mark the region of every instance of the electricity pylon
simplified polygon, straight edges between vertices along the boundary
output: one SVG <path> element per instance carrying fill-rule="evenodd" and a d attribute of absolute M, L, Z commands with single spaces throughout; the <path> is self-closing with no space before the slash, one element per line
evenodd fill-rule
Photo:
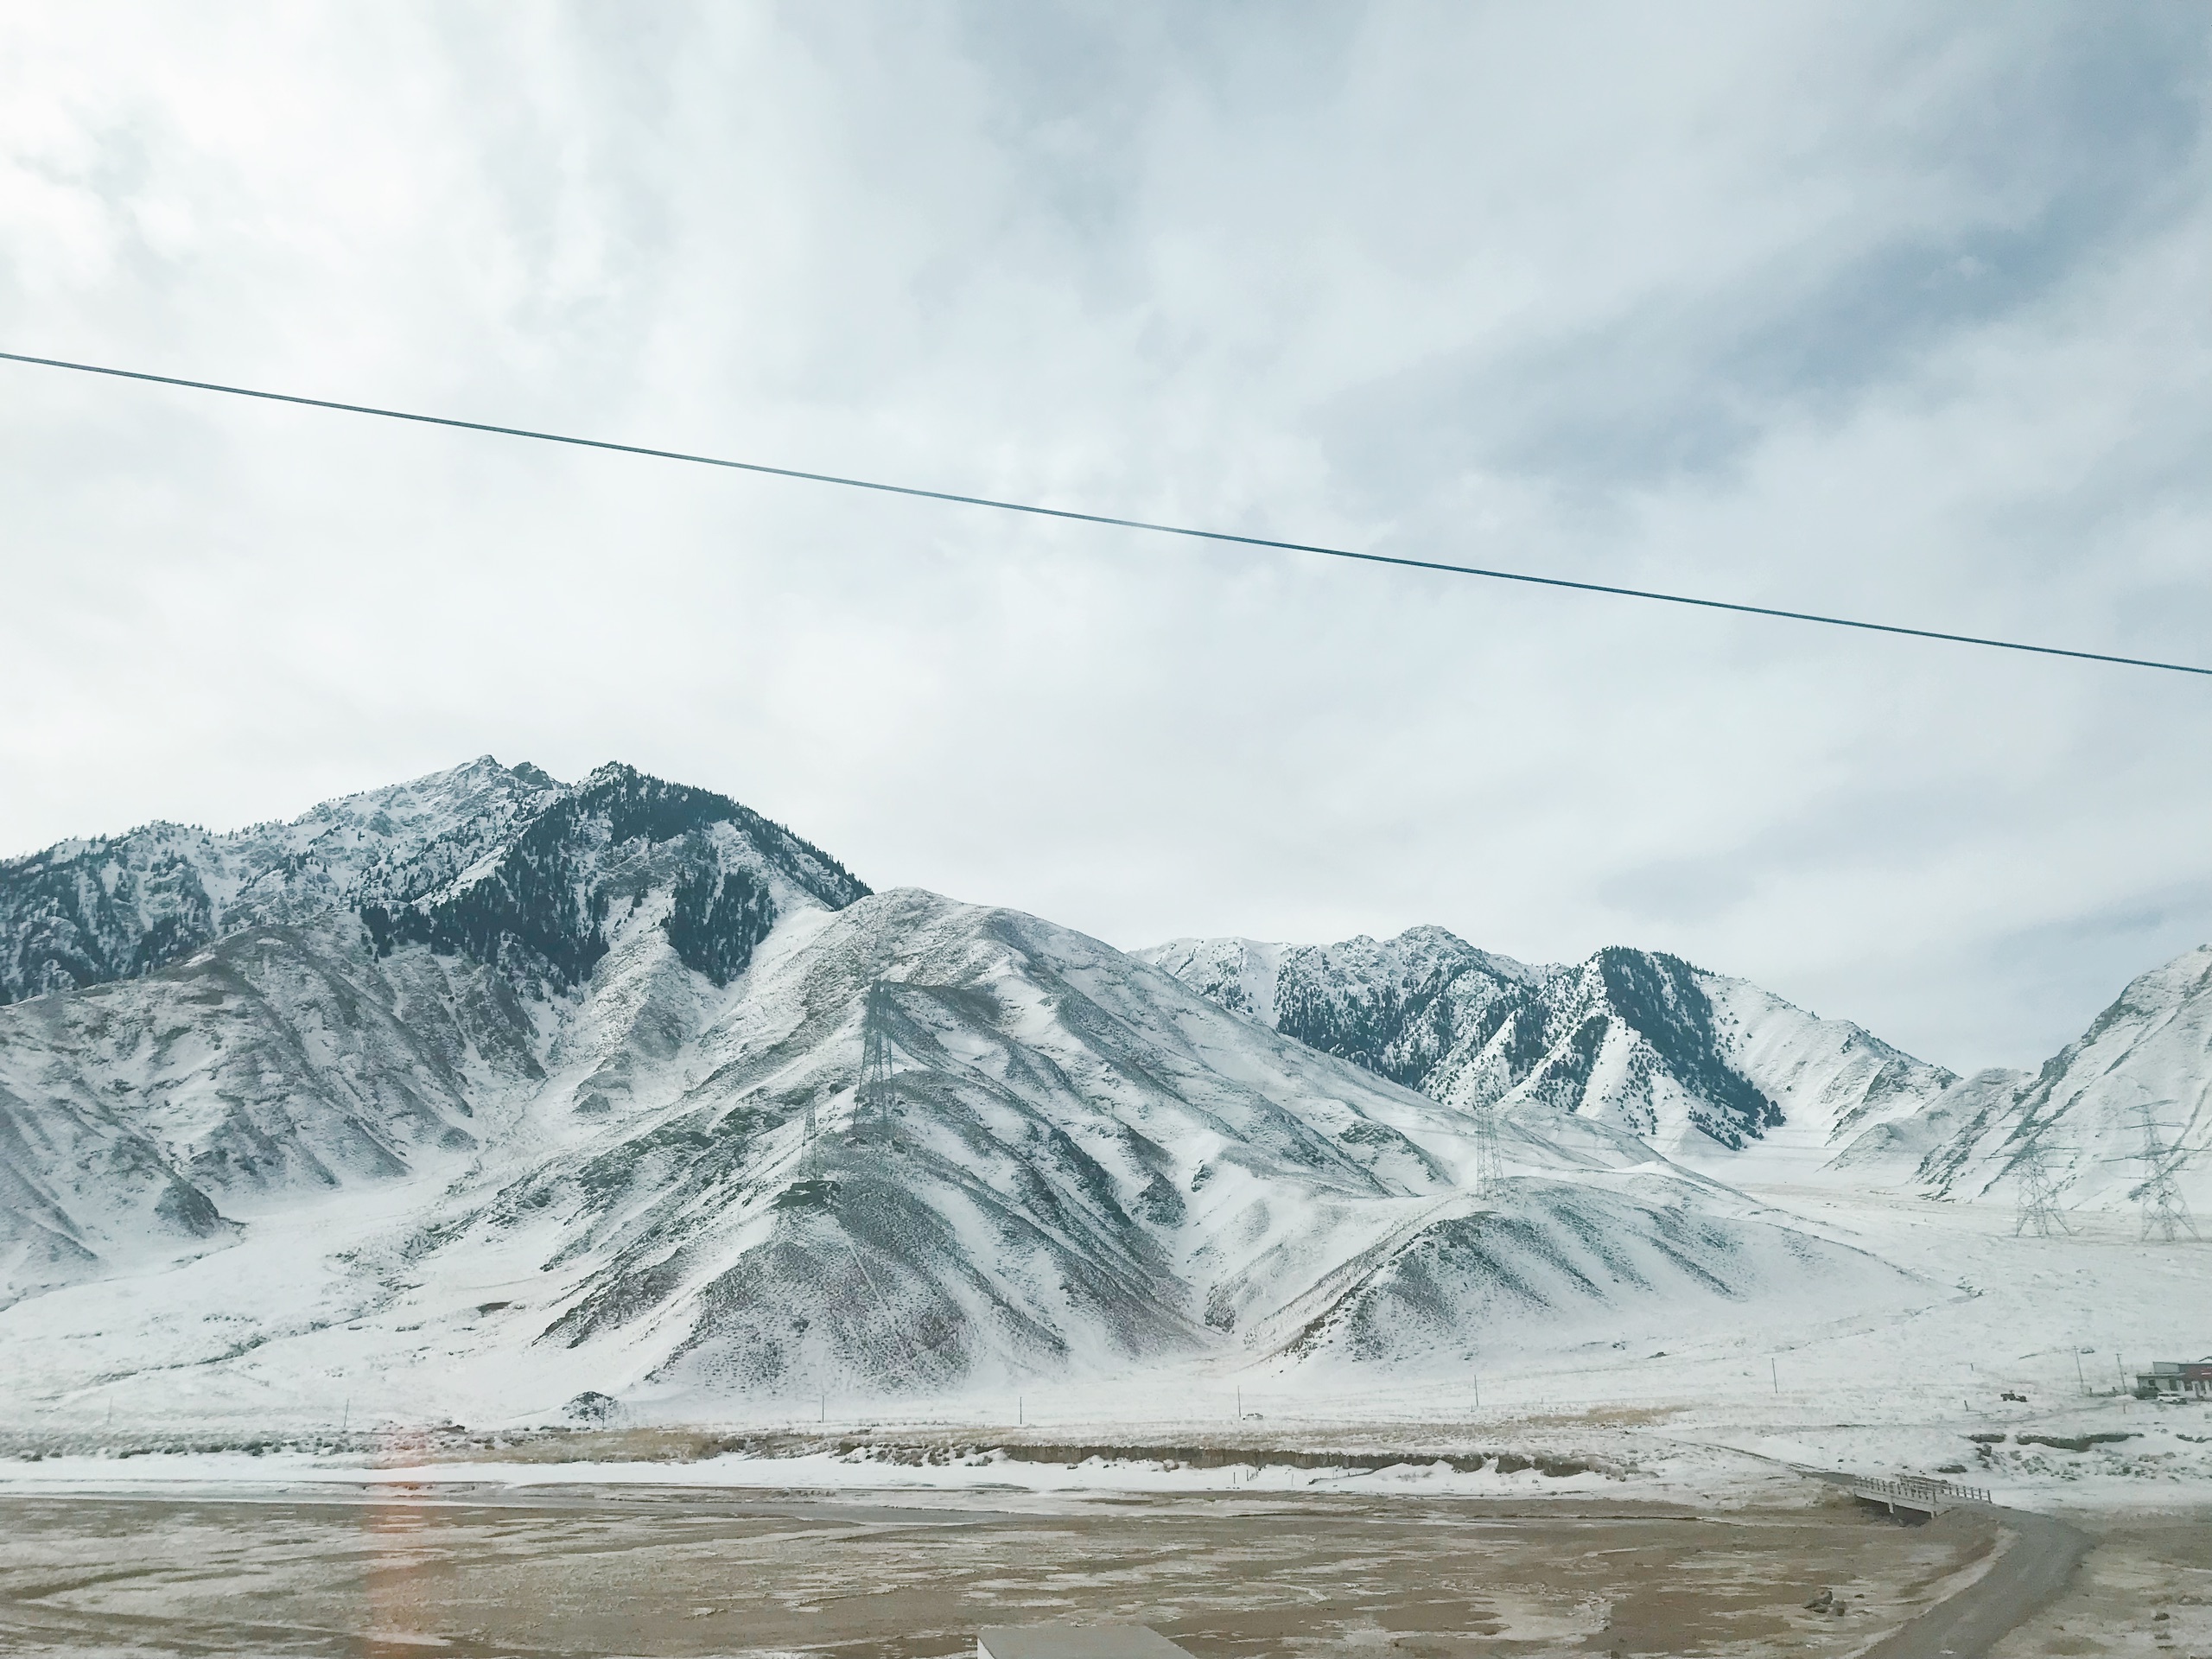
<path fill-rule="evenodd" d="M 1487 1096 L 1478 1096 L 1472 1109 L 1474 1152 L 1473 1191 L 1478 1198 L 1496 1198 L 1503 1189 L 1503 1169 L 1497 1135 L 1496 1104 Z"/>
<path fill-rule="evenodd" d="M 2072 1234 L 2058 1203 L 2057 1185 L 2049 1171 L 2044 1147 L 2038 1135 L 2031 1135 L 2012 1165 L 2019 1183 L 2015 1236 L 2029 1232 L 2045 1238 Z"/>
<path fill-rule="evenodd" d="M 873 1136 L 880 1145 L 890 1147 L 895 1141 L 895 1065 L 887 1029 L 893 1002 L 886 982 L 880 979 L 870 985 L 864 1014 L 861 1078 L 855 1093 L 855 1139 L 865 1142 Z"/>
<path fill-rule="evenodd" d="M 2184 1235 L 2193 1240 L 2201 1238 L 2174 1179 L 2175 1172 L 2188 1154 L 2162 1144 L 2152 1103 L 2145 1101 L 2139 1106 L 2145 1149 L 2138 1156 L 2146 1166 L 2148 1175 L 2140 1191 L 2143 1218 L 2142 1236 L 2145 1241 L 2177 1242 Z"/>

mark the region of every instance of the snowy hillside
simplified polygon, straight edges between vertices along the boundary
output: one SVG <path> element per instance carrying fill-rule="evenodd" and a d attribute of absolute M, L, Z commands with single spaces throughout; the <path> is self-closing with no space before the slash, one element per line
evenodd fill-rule
<path fill-rule="evenodd" d="M 1329 946 L 1295 946 L 1241 939 L 1182 939 L 1136 953 L 1140 958 L 1172 974 L 1210 1000 L 1407 1087 L 1420 1090 L 1467 1031 L 1495 1023 L 1503 1013 L 1519 1006 L 1546 971 L 1476 950 L 1441 928 L 1426 926 L 1383 942 L 1363 937 Z"/>
<path fill-rule="evenodd" d="M 874 895 L 825 855 L 725 798 L 608 766 L 576 786 L 468 767 L 245 836 L 207 837 L 186 861 L 218 939 L 152 971 L 145 885 L 149 842 L 98 842 L 8 866 L 22 893 L 73 869 L 79 907 L 16 902 L 11 916 L 94 918 L 108 982 L 0 1008 L 0 1340 L 10 1356 L 6 1398 L 58 1402 L 87 1389 L 216 1414 L 331 1409 L 333 1392 L 407 1411 L 543 1412 L 588 1388 L 683 1410 L 836 1390 L 923 1395 L 1174 1362 L 1271 1366 L 1457 1363 L 1470 1351 L 1536 1351 L 1614 1328 L 1732 1328 L 1753 1305 L 1784 1323 L 1808 1307 L 1917 1305 L 1926 1284 L 1661 1159 L 1604 1113 L 1510 1128 L 1505 1191 L 1478 1198 L 1465 1114 L 1217 1007 L 1163 971 L 1039 919 L 907 891 Z M 870 988 L 880 982 L 896 1109 L 884 1122 L 855 1109 Z M 1529 970 L 1473 952 L 1454 977 L 1467 1004 Z M 57 964 L 53 925 L 17 927 L 17 960 Z M 240 876 L 281 844 L 283 880 Z"/>
<path fill-rule="evenodd" d="M 1475 949 L 1440 928 L 1421 927 L 1383 943 L 1363 938 L 1330 946 L 1294 946 L 1242 940 L 1179 940 L 1139 953 L 1216 1001 L 1446 1103 L 1594 1117 L 1635 1134 L 1669 1157 L 1734 1179 L 1798 1179 L 1812 1174 L 1873 1126 L 1914 1115 L 1955 1080 L 1950 1073 L 1912 1058 L 1848 1022 L 1820 1020 L 1745 982 L 1712 974 L 1663 953 L 1608 948 L 1574 967 L 1534 967 Z"/>
<path fill-rule="evenodd" d="M 2194 950 L 2135 979 L 2088 1029 L 2035 1074 L 1993 1071 L 1961 1083 L 1939 1099 L 1916 1135 L 1892 1151 L 1874 1136 L 1856 1156 L 1920 1154 L 1914 1174 L 1929 1191 L 1945 1197 L 2017 1196 L 2023 1158 L 2037 1148 L 2065 1208 L 2109 1209 L 2136 1205 L 2154 1167 L 2168 1172 L 2201 1230 L 2212 1236 L 2212 945 Z"/>

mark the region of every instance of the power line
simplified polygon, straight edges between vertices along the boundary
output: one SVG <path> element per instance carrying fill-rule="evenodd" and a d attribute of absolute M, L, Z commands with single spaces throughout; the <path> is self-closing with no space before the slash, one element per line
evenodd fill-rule
<path fill-rule="evenodd" d="M 1497 581 L 1641 600 L 1918 639 L 2210 677 L 2212 668 L 1951 632 L 1665 592 L 1389 555 L 1048 506 L 651 447 L 0 351 L 0 360 L 294 405 L 721 468 L 734 471 L 1058 520 Z"/>

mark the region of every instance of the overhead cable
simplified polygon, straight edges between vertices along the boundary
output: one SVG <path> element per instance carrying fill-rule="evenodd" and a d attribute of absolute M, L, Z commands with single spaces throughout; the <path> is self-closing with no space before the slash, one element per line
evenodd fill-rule
<path fill-rule="evenodd" d="M 732 471 L 1071 522 L 1495 581 L 1634 599 L 1929 640 L 2202 676 L 2212 676 L 2212 668 L 1886 623 L 1636 588 L 1373 552 L 1051 506 L 588 437 L 215 383 L 69 360 L 0 351 L 0 360 L 286 404 L 715 467 Z"/>

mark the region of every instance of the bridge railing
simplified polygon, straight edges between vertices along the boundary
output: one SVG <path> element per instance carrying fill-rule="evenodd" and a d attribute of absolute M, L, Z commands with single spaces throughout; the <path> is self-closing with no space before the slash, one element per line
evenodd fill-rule
<path fill-rule="evenodd" d="M 1961 1502 L 1992 1503 L 1990 1491 L 1930 1478 L 1908 1477 L 1897 1479 L 1855 1478 L 1850 1484 L 1854 1494 L 1896 1501 L 1953 1503 Z"/>

